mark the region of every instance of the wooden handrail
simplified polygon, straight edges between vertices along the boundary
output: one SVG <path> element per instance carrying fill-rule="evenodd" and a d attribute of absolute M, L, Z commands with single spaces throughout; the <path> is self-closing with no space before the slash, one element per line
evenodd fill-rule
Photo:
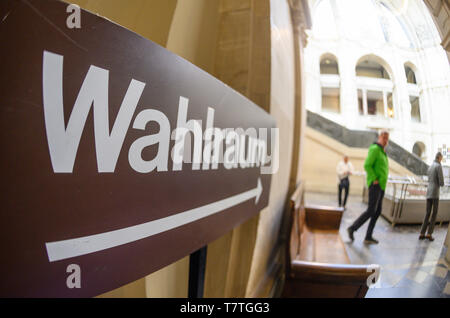
<path fill-rule="evenodd" d="M 363 265 L 341 264 L 336 264 L 312 262 L 297 260 L 293 260 L 291 263 L 291 269 L 290 273 L 292 278 L 297 279 L 302 279 L 307 281 L 311 281 L 329 283 L 341 283 L 358 285 L 367 283 L 367 279 L 376 271 L 380 270 L 380 265 Z"/>

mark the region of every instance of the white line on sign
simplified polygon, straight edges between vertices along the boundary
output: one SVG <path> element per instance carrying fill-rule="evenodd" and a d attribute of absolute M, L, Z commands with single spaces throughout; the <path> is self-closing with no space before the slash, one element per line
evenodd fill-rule
<path fill-rule="evenodd" d="M 60 241 L 46 243 L 47 254 L 50 262 L 61 260 L 92 253 L 115 247 L 142 239 L 173 229 L 209 216 L 246 201 L 254 197 L 256 205 L 262 192 L 262 185 L 259 177 L 255 188 L 222 200 L 170 216 L 145 223 L 121 229 L 103 233 L 82 237 Z"/>

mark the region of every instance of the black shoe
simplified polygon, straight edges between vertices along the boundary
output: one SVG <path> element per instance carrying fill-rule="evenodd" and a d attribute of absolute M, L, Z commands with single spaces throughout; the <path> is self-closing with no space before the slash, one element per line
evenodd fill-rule
<path fill-rule="evenodd" d="M 434 241 L 434 237 L 433 239 L 432 235 L 427 235 L 424 237 L 430 241 Z"/>
<path fill-rule="evenodd" d="M 347 228 L 348 235 L 351 241 L 353 242 L 354 240 L 353 232 L 354 232 L 351 228 Z"/>
<path fill-rule="evenodd" d="M 424 240 L 425 239 L 425 235 L 421 235 L 423 234 L 419 235 L 419 240 Z"/>
<path fill-rule="evenodd" d="M 373 238 L 366 238 L 364 241 L 365 244 L 378 244 L 379 242 L 379 241 Z"/>

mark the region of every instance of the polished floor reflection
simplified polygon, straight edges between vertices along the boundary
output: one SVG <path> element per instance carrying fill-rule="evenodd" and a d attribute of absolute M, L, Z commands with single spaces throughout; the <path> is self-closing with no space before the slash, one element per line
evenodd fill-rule
<path fill-rule="evenodd" d="M 386 297 L 390 298 L 423 297 L 436 297 L 450 298 L 450 280 L 449 265 L 445 260 L 446 248 L 443 244 L 447 233 L 448 223 L 437 224 L 433 235 L 435 239 L 432 243 L 427 240 L 418 240 L 420 225 L 397 225 L 393 228 L 387 220 L 380 216 L 375 228 L 373 236 L 379 241 L 379 245 L 367 245 L 363 243 L 368 221 L 358 231 L 354 233 L 355 241 L 351 242 L 345 229 L 366 209 L 367 205 L 362 202 L 361 196 L 350 196 L 341 222 L 340 233 L 346 245 L 346 249 L 353 264 L 381 264 L 381 270 L 378 282 L 369 289 L 366 298 Z M 306 203 L 311 203 L 331 205 L 337 205 L 337 195 L 314 193 L 307 192 L 305 196 Z"/>

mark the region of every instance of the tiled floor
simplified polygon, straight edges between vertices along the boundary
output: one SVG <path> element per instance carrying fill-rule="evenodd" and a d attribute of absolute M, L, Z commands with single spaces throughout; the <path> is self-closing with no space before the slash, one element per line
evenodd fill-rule
<path fill-rule="evenodd" d="M 367 298 L 390 297 L 396 298 L 417 297 L 450 298 L 450 280 L 449 265 L 445 261 L 446 248 L 443 244 L 447 233 L 448 223 L 437 224 L 433 234 L 435 241 L 431 242 L 427 240 L 418 240 L 420 225 L 398 225 L 394 227 L 380 215 L 372 235 L 381 242 L 377 245 L 365 245 L 363 242 L 368 223 L 367 221 L 358 231 L 354 233 L 355 241 L 351 242 L 346 231 L 347 227 L 366 209 L 367 205 L 362 202 L 361 196 L 351 196 L 348 200 L 341 224 L 340 233 L 345 244 L 352 264 L 379 264 L 381 268 L 378 282 L 370 288 L 366 296 Z M 330 205 L 337 205 L 337 195 L 313 193 L 306 193 L 305 198 L 306 202 Z"/>

